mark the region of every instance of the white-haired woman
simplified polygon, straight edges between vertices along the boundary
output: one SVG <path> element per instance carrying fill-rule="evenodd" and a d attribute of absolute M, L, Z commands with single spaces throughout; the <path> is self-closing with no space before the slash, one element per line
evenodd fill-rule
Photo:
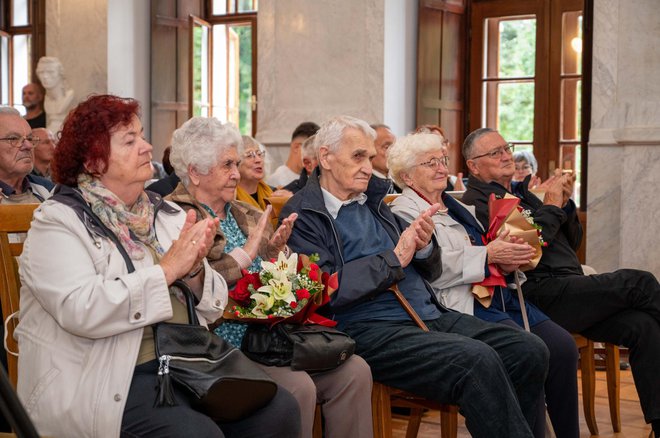
<path fill-rule="evenodd" d="M 170 161 L 182 181 L 168 198 L 180 205 L 185 210 L 196 210 L 199 219 L 207 217 L 220 217 L 220 223 L 212 246 L 207 258 L 212 267 L 220 273 L 231 287 L 241 276 L 241 268 L 254 272 L 260 270 L 262 259 L 274 257 L 281 251 L 289 252 L 286 244 L 297 215 L 292 214 L 282 220 L 280 227 L 274 233 L 269 220 L 271 206 L 266 206 L 263 212 L 253 205 L 233 199 L 242 175 L 238 171 L 247 155 L 238 153 L 242 143 L 238 130 L 232 124 L 223 124 L 214 118 L 193 117 L 173 133 Z M 371 377 L 362 359 L 354 355 L 338 369 L 310 375 L 303 371 L 294 371 L 289 367 L 271 367 L 260 365 L 276 382 L 291 392 L 297 400 L 301 411 L 301 436 L 311 437 L 316 403 L 321 403 L 325 421 L 325 437 L 367 437 L 371 432 L 371 424 L 366 434 L 359 434 L 353 413 L 358 395 L 370 397 Z M 218 334 L 239 348 L 245 331 L 245 325 L 226 320 L 215 330 Z M 263 163 L 263 155 L 253 154 L 250 165 Z M 248 146 L 248 154 L 260 149 Z M 358 409 L 371 409 L 369 404 Z"/>
<path fill-rule="evenodd" d="M 532 181 L 530 181 L 529 187 L 537 186 L 540 181 L 536 175 L 538 168 L 538 163 L 533 153 L 528 151 L 523 150 L 514 152 L 513 157 L 515 168 L 515 172 L 513 177 L 513 181 L 522 181 L 529 175 L 531 175 Z"/>
<path fill-rule="evenodd" d="M 494 263 L 505 275 L 530 261 L 535 251 L 527 244 L 508 239 L 505 233 L 490 243 L 484 244 L 482 239 L 484 231 L 474 214 L 474 207 L 463 204 L 445 193 L 448 170 L 448 154 L 440 135 L 420 133 L 401 138 L 388 150 L 388 166 L 393 179 L 403 190 L 402 195 L 392 203 L 392 210 L 410 222 L 435 203 L 443 204 L 443 209 L 433 216 L 435 228 L 434 234 L 442 249 L 442 275 L 432 283 L 437 299 L 446 306 L 464 313 L 472 314 L 487 321 L 502 323 L 511 326 L 522 326 L 520 303 L 516 296 L 506 287 L 497 287 L 488 308 L 483 305 L 472 296 L 472 284 L 483 281 L 488 271 L 487 264 Z M 549 372 L 545 385 L 548 410 L 557 436 L 578 438 L 579 434 L 577 402 L 577 351 L 572 336 L 531 304 L 526 305 L 532 332 L 540 337 L 546 344 L 550 352 Z M 544 422 L 538 420 L 534 436 L 543 436 Z"/>

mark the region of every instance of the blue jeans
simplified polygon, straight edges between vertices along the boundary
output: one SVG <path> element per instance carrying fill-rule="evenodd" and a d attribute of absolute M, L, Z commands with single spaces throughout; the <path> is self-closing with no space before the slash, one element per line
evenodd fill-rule
<path fill-rule="evenodd" d="M 532 437 L 532 429 L 537 419 L 538 401 L 542 394 L 548 367 L 548 350 L 542 341 L 534 335 L 500 324 L 489 323 L 468 315 L 450 312 L 434 320 L 425 321 L 431 331 L 425 333 L 411 321 L 364 321 L 350 323 L 343 329 L 357 341 L 357 353 L 364 358 L 370 366 L 374 380 L 443 403 L 458 405 L 466 420 L 466 426 L 473 437 L 507 438 Z"/>

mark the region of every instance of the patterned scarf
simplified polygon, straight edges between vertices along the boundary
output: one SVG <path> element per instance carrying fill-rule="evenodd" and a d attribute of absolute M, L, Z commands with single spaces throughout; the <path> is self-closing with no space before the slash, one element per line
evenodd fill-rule
<path fill-rule="evenodd" d="M 139 241 L 154 250 L 159 257 L 164 254 L 164 250 L 156 238 L 154 226 L 154 208 L 144 190 L 140 195 L 135 203 L 128 208 L 113 192 L 108 189 L 97 179 L 83 173 L 78 178 L 78 186 L 84 198 L 90 205 L 92 210 L 111 231 L 116 234 L 131 258 L 137 260 L 143 259 L 146 254 L 145 250 L 131 238 L 131 233 Z"/>

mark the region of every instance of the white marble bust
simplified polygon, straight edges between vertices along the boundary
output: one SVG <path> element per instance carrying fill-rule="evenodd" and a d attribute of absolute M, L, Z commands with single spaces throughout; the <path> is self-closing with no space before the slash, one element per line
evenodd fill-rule
<path fill-rule="evenodd" d="M 56 133 L 61 130 L 61 127 L 65 118 L 68 113 L 74 106 L 74 90 L 66 88 L 63 67 L 59 59 L 52 57 L 41 57 L 37 64 L 36 73 L 46 91 L 44 102 L 44 109 L 46 113 L 47 127 L 51 132 Z"/>

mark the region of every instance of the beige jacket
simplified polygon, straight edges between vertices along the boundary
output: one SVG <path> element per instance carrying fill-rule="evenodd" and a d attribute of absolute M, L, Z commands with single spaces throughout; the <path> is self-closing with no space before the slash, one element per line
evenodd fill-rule
<path fill-rule="evenodd" d="M 112 242 L 88 231 L 71 208 L 53 201 L 46 201 L 36 212 L 19 262 L 21 281 L 20 320 L 16 333 L 20 351 L 18 381 L 18 393 L 40 434 L 56 437 L 118 437 L 125 405 L 144 327 L 172 318 L 172 311 L 168 289 L 162 269 L 149 257 L 133 261 L 136 271 L 129 274 L 123 258 Z M 206 268 L 203 294 L 197 310 L 201 323 L 213 321 L 220 317 L 227 301 L 227 285 L 223 278 L 205 263 Z M 156 219 L 156 233 L 161 244 L 166 250 L 178 236 L 186 215 L 176 206 L 176 213 L 159 212 Z"/>

